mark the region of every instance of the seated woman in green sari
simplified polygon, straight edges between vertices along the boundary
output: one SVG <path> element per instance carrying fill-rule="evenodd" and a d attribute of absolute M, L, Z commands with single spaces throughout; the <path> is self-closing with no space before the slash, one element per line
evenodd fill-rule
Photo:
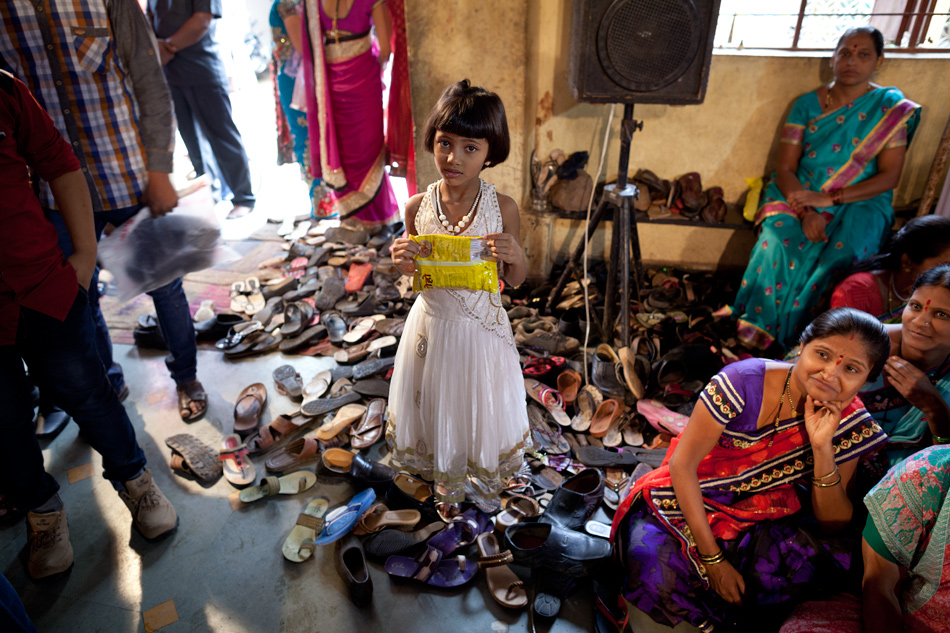
<path fill-rule="evenodd" d="M 950 305 L 950 265 L 944 264 L 930 269 L 918 277 L 903 313 L 901 325 L 886 325 L 892 344 L 891 355 L 880 378 L 865 385 L 859 393 L 868 411 L 889 437 L 885 450 L 865 466 L 868 470 L 868 484 L 877 483 L 888 469 L 910 455 L 932 444 L 950 443 Z"/>
<path fill-rule="evenodd" d="M 883 60 L 883 36 L 871 26 L 847 30 L 839 41 L 832 62 L 835 79 L 832 83 L 797 99 L 782 133 L 776 175 L 765 191 L 765 199 L 755 218 L 760 232 L 731 312 L 739 318 L 738 338 L 748 346 L 764 349 L 774 342 L 785 348 L 794 345 L 836 272 L 849 268 L 856 262 L 876 254 L 893 223 L 892 190 L 898 183 L 906 150 L 919 120 L 920 106 L 904 98 L 899 89 L 879 87 L 869 81 Z"/>

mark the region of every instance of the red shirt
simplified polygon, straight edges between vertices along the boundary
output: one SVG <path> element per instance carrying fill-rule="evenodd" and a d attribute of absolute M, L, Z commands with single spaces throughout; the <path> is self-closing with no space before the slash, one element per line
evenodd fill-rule
<path fill-rule="evenodd" d="M 0 197 L 0 222 L 4 235 L 0 237 L 0 345 L 14 345 L 21 306 L 26 307 L 64 321 L 79 291 L 75 270 L 65 260 L 59 247 L 56 229 L 46 218 L 30 182 L 30 172 L 48 182 L 80 168 L 78 160 L 49 117 L 32 96 L 24 84 L 7 73 L 0 71 Z"/>
<path fill-rule="evenodd" d="M 878 317 L 884 313 L 884 308 L 879 285 L 875 276 L 869 272 L 862 272 L 851 275 L 838 284 L 833 293 L 830 308 L 845 307 L 851 307 Z"/>

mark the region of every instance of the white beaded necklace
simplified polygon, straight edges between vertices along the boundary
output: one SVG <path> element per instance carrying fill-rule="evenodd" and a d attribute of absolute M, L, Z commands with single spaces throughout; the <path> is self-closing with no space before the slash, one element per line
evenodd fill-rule
<path fill-rule="evenodd" d="M 443 181 L 441 179 L 436 189 L 436 205 L 438 218 L 442 225 L 451 233 L 458 234 L 463 230 L 464 225 L 468 223 L 472 218 L 479 203 L 481 192 L 480 182 L 479 184 L 479 190 L 473 202 L 473 204 L 469 212 L 461 218 L 457 225 L 450 225 L 442 209 L 441 202 L 441 196 L 440 187 Z"/>

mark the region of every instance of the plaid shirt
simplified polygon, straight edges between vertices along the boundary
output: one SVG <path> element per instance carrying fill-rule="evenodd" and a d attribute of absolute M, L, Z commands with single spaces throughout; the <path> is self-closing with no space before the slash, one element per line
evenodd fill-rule
<path fill-rule="evenodd" d="M 25 81 L 78 157 L 89 184 L 95 210 L 111 210 L 140 205 L 149 170 L 170 173 L 174 133 L 171 101 L 155 50 L 154 37 L 136 0 L 16 0 L 0 2 L 0 55 L 3 67 Z M 56 208 L 47 184 L 41 183 L 40 199 L 45 207 Z"/>

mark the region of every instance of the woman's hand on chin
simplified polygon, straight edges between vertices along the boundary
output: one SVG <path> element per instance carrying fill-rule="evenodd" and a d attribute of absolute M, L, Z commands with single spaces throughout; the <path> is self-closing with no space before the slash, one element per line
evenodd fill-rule
<path fill-rule="evenodd" d="M 805 405 L 805 425 L 809 440 L 814 449 L 830 446 L 841 420 L 841 413 L 846 403 L 838 401 L 821 401 L 815 400 L 808 394 Z"/>
<path fill-rule="evenodd" d="M 729 562 L 725 560 L 717 564 L 706 566 L 706 572 L 712 589 L 725 600 L 731 604 L 740 605 L 742 602 L 742 596 L 745 591 L 745 584 L 742 576 Z"/>

